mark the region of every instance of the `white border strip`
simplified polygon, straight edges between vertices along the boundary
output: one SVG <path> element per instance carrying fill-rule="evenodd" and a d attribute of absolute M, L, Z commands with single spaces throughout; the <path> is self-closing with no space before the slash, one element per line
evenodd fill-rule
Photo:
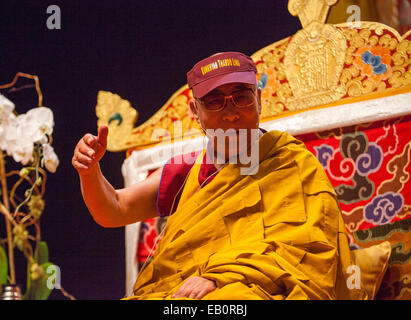
<path fill-rule="evenodd" d="M 293 115 L 273 120 L 265 123 L 261 123 L 261 127 L 268 131 L 275 130 L 285 131 L 293 135 L 316 132 L 363 123 L 372 122 L 389 118 L 403 116 L 411 113 L 411 92 L 407 93 L 370 100 L 313 110 L 310 110 Z"/>

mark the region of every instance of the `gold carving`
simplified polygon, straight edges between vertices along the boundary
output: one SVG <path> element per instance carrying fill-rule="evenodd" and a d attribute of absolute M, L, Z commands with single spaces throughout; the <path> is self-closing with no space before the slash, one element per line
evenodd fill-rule
<path fill-rule="evenodd" d="M 109 128 L 109 132 L 107 144 L 107 149 L 111 151 L 120 151 L 119 145 L 120 146 L 124 145 L 125 137 L 129 136 L 137 119 L 138 115 L 137 111 L 135 110 L 127 100 L 122 99 L 119 95 L 108 92 L 100 91 L 99 90 L 97 99 L 96 114 L 98 118 L 97 126 L 108 125 Z"/>
<path fill-rule="evenodd" d="M 343 68 L 346 49 L 346 41 L 343 33 L 333 26 L 321 24 L 317 22 L 312 22 L 307 28 L 297 32 L 289 44 L 285 56 L 284 63 L 288 80 L 294 96 L 287 99 L 286 104 L 290 111 L 305 109 L 312 106 L 325 104 L 336 101 L 342 97 L 345 92 L 344 88 L 338 85 L 339 79 Z"/>
<path fill-rule="evenodd" d="M 345 24 L 335 26 L 342 29 L 347 40 L 348 46 L 347 54 L 345 58 L 345 67 L 340 80 L 346 91 L 346 97 L 352 97 L 365 95 L 374 92 L 380 92 L 388 89 L 392 89 L 409 86 L 411 83 L 409 67 L 411 57 L 410 42 L 405 34 L 402 38 L 395 29 L 373 22 L 361 22 L 361 29 L 351 29 Z M 370 64 L 364 62 L 367 51 L 374 57 L 380 59 L 380 68 L 378 70 Z"/>
<path fill-rule="evenodd" d="M 339 0 L 290 0 L 288 3 L 288 9 L 290 13 L 294 16 L 298 16 L 303 28 L 306 28 L 311 22 L 316 21 L 323 23 L 325 22 L 329 11 L 329 7 L 335 4 Z"/>

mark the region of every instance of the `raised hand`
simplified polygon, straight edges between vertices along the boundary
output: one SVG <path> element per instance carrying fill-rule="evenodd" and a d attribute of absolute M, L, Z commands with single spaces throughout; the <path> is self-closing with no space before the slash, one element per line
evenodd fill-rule
<path fill-rule="evenodd" d="M 86 175 L 91 173 L 97 164 L 105 154 L 107 144 L 108 128 L 107 126 L 101 126 L 99 129 L 98 136 L 93 135 L 89 133 L 85 134 L 79 141 L 76 146 L 74 152 L 72 159 L 72 163 L 73 167 L 77 170 L 80 175 Z"/>

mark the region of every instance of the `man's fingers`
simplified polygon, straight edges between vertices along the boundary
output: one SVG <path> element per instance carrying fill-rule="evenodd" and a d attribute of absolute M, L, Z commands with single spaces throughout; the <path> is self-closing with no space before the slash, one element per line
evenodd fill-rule
<path fill-rule="evenodd" d="M 77 153 L 73 156 L 72 160 L 72 164 L 76 170 L 83 171 L 88 169 L 88 165 L 84 164 L 80 162 L 78 157 L 78 153 Z"/>
<path fill-rule="evenodd" d="M 89 157 L 93 158 L 96 152 L 94 149 L 86 144 L 79 144 L 77 148 L 78 149 L 77 153 L 81 153 L 88 156 Z"/>
<path fill-rule="evenodd" d="M 93 159 L 90 157 L 86 155 L 81 153 L 77 153 L 76 155 L 76 159 L 75 160 L 81 164 L 88 166 L 89 166 L 93 163 Z"/>
<path fill-rule="evenodd" d="M 172 297 L 173 298 L 182 298 L 201 299 L 207 294 L 217 288 L 214 281 L 199 277 L 190 277 L 183 283 Z"/>
<path fill-rule="evenodd" d="M 76 160 L 73 160 L 73 165 L 76 169 L 80 171 L 84 171 L 89 169 L 89 167 L 85 165 L 80 163 Z"/>
<path fill-rule="evenodd" d="M 196 299 L 201 299 L 206 295 L 212 291 L 216 289 L 213 287 L 207 287 L 209 288 L 205 288 L 201 290 L 198 294 Z"/>
<path fill-rule="evenodd" d="M 188 298 L 190 295 L 192 291 L 192 285 L 190 281 L 186 282 L 184 282 L 173 296 L 173 298 Z"/>
<path fill-rule="evenodd" d="M 184 297 L 184 283 L 174 294 L 172 297 L 173 298 L 179 298 Z"/>
<path fill-rule="evenodd" d="M 199 299 L 199 294 L 200 294 L 199 290 L 194 289 L 193 288 L 191 292 L 188 297 L 188 298 L 195 299 Z"/>
<path fill-rule="evenodd" d="M 99 129 L 98 135 L 97 139 L 100 144 L 104 147 L 106 147 L 107 143 L 108 130 L 108 126 L 102 125 Z"/>
<path fill-rule="evenodd" d="M 98 139 L 97 137 L 91 134 L 86 134 L 83 138 L 83 140 L 87 146 L 94 148 L 96 143 L 97 143 Z"/>

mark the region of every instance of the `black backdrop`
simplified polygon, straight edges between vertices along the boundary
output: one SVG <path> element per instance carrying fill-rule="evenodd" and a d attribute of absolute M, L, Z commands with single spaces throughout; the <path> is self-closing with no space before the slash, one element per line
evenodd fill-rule
<path fill-rule="evenodd" d="M 186 73 L 195 62 L 216 52 L 225 51 L 241 51 L 250 55 L 269 44 L 291 35 L 301 28 L 299 20 L 288 13 L 286 0 L 211 0 L 203 1 L 157 0 L 132 0 L 102 1 L 82 0 L 51 1 L 37 0 L 28 1 L 0 0 L 0 84 L 9 83 L 18 71 L 38 75 L 44 97 L 43 105 L 53 109 L 55 120 L 53 146 L 61 162 L 56 173 L 47 175 L 46 208 L 41 222 L 43 239 L 49 243 L 50 260 L 61 268 L 61 286 L 78 299 L 120 299 L 125 293 L 125 259 L 124 228 L 104 229 L 94 222 L 82 200 L 77 175 L 71 165 L 72 152 L 78 140 L 87 132 L 95 133 L 97 128 L 95 109 L 98 90 L 107 90 L 118 94 L 132 103 L 139 113 L 138 126 L 145 121 L 168 100 L 170 96 L 186 83 Z M 120 168 L 126 154 L 108 152 L 102 161 L 102 169 L 108 180 L 117 188 L 124 186 Z M 12 93 L 2 90 L 3 94 L 16 103 L 17 112 L 22 113 L 37 104 L 36 94 L 33 88 Z M 49 5 L 58 5 L 61 10 L 61 30 L 48 30 L 46 23 L 49 16 L 46 12 Z M 50 299 L 67 299 L 57 290 L 53 290 Z M 19 270 L 18 281 L 25 283 L 25 270 Z M 0 223 L 0 231 L 4 237 L 4 219 Z M 23 79 L 18 85 L 29 83 Z M 17 260 L 22 264 L 21 258 L 17 253 Z"/>

